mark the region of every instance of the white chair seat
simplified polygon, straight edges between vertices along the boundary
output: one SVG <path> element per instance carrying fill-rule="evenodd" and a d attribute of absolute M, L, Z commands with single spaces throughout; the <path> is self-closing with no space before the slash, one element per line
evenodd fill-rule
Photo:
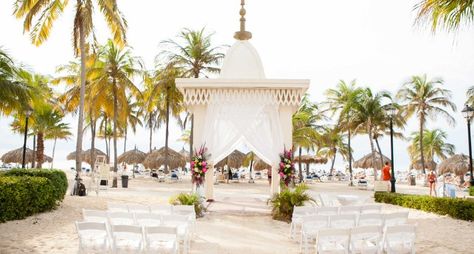
<path fill-rule="evenodd" d="M 84 230 L 79 233 L 81 243 L 82 247 L 87 249 L 90 250 L 102 250 L 104 245 L 106 245 L 108 240 L 108 236 L 107 233 L 101 230 Z"/>

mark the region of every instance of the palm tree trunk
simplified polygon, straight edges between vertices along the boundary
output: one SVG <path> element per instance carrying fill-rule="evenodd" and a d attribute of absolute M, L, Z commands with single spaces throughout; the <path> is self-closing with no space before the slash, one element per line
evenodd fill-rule
<path fill-rule="evenodd" d="M 337 148 L 333 148 L 333 152 L 334 152 L 333 158 L 331 164 L 330 173 L 331 177 L 333 174 L 335 162 L 337 154 Z"/>
<path fill-rule="evenodd" d="M 37 148 L 36 150 L 36 135 L 33 135 L 33 156 L 31 168 L 35 168 L 36 162 L 37 161 L 36 152 Z"/>
<path fill-rule="evenodd" d="M 383 156 L 378 140 L 378 138 L 374 138 L 378 151 L 380 155 L 380 167 L 382 170 L 384 162 L 383 161 Z"/>
<path fill-rule="evenodd" d="M 90 129 L 91 127 L 91 171 L 94 172 L 95 168 L 95 144 L 96 126 L 96 120 L 93 118 L 92 113 L 91 111 L 90 113 L 90 120 L 91 124 Z"/>
<path fill-rule="evenodd" d="M 127 129 L 129 128 L 125 127 L 124 134 L 124 154 L 126 152 L 127 140 Z"/>
<path fill-rule="evenodd" d="M 53 169 L 53 165 L 55 156 L 55 150 L 57 139 L 56 137 L 54 140 L 52 152 L 52 159 L 50 169 Z"/>
<path fill-rule="evenodd" d="M 107 133 L 108 125 L 107 116 L 105 116 L 104 123 L 105 121 L 104 126 L 104 131 L 103 129 L 104 135 L 104 139 L 106 148 L 107 164 L 111 163 L 110 162 L 110 151 L 108 141 Z"/>
<path fill-rule="evenodd" d="M 190 156 L 189 161 L 190 163 L 192 160 L 193 155 L 193 151 L 194 131 L 194 116 L 191 112 L 190 119 L 191 125 L 190 134 L 190 138 L 189 143 L 190 147 L 189 148 L 189 152 Z"/>
<path fill-rule="evenodd" d="M 37 168 L 41 168 L 44 160 L 44 133 L 40 131 L 38 133 L 37 150 L 37 155 L 38 159 Z"/>
<path fill-rule="evenodd" d="M 302 149 L 300 145 L 299 150 L 299 159 L 298 163 L 299 169 L 299 182 L 301 183 L 303 181 L 302 166 L 301 158 L 302 154 Z"/>
<path fill-rule="evenodd" d="M 113 165 L 115 174 L 114 175 L 112 187 L 117 187 L 117 173 L 118 169 L 117 156 L 117 123 L 118 107 L 117 94 L 116 81 L 114 77 L 113 82 L 113 109 L 114 113 L 113 118 L 113 133 L 114 153 L 114 163 Z"/>
<path fill-rule="evenodd" d="M 419 128 L 420 134 L 420 153 L 420 160 L 422 168 L 423 175 L 424 174 L 426 174 L 425 167 L 424 153 L 423 141 L 424 123 L 424 117 L 422 114 L 420 117 L 420 124 Z"/>
<path fill-rule="evenodd" d="M 374 172 L 374 181 L 378 180 L 377 179 L 377 169 L 375 165 L 376 165 L 376 159 L 375 150 L 372 137 L 372 129 L 369 123 L 368 128 L 368 133 L 371 150 L 372 158 L 372 164 Z"/>
<path fill-rule="evenodd" d="M 309 172 L 309 163 L 306 163 L 306 175 L 307 177 L 310 173 Z"/>
<path fill-rule="evenodd" d="M 164 173 L 167 174 L 168 174 L 168 166 L 169 162 L 168 153 L 168 145 L 169 127 L 169 110 L 170 106 L 169 97 L 169 88 L 167 88 L 166 101 L 166 123 L 165 142 L 165 158 Z"/>
<path fill-rule="evenodd" d="M 79 103 L 78 124 L 77 130 L 76 153 L 76 168 L 77 174 L 78 176 L 82 168 L 82 153 L 83 131 L 83 124 L 84 116 L 83 118 L 84 110 L 85 93 L 86 79 L 86 60 L 85 39 L 84 28 L 82 22 L 79 26 L 80 47 L 81 69 L 81 73 L 80 80 L 81 84 L 80 89 L 80 99 Z M 79 6 L 82 4 L 78 1 Z"/>
<path fill-rule="evenodd" d="M 152 139 L 153 129 L 152 122 L 153 124 L 152 118 L 152 114 L 150 115 L 149 124 L 149 130 L 150 128 L 149 137 L 149 153 L 153 152 L 152 151 Z"/>

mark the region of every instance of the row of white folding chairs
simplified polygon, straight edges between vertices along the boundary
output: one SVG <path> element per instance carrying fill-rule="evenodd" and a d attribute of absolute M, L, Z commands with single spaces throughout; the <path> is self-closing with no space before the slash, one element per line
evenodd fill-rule
<path fill-rule="evenodd" d="M 170 226 L 151 226 L 123 225 L 112 225 L 109 231 L 105 222 L 76 222 L 76 227 L 79 237 L 79 253 L 150 253 L 164 253 L 162 252 L 177 254 L 179 250 L 179 243 L 178 228 Z M 184 250 L 186 252 L 188 251 L 186 246 Z"/>
<path fill-rule="evenodd" d="M 192 235 L 193 222 L 189 220 L 189 216 L 176 214 L 165 214 L 165 215 L 153 213 L 141 213 L 119 212 L 111 212 L 96 210 L 89 210 L 83 209 L 83 215 L 84 221 L 91 222 L 104 222 L 110 232 L 113 226 L 123 225 L 138 226 L 163 226 L 176 227 L 179 241 L 183 243 L 183 248 L 186 249 L 190 244 L 190 239 Z"/>
<path fill-rule="evenodd" d="M 302 218 L 301 234 L 300 243 L 300 247 L 307 247 L 307 243 L 308 239 L 315 239 L 317 232 L 321 229 L 333 228 L 336 229 L 348 229 L 358 226 L 375 226 L 385 228 L 392 226 L 403 225 L 407 223 L 408 216 L 408 212 L 396 212 L 398 213 L 382 214 L 378 213 L 372 214 L 362 214 L 358 216 L 353 214 L 327 215 L 310 215 Z"/>
<path fill-rule="evenodd" d="M 342 253 L 346 254 L 351 253 L 378 254 L 384 250 L 387 254 L 404 253 L 415 253 L 416 225 L 405 224 L 403 225 L 390 226 L 384 229 L 382 226 L 363 226 L 346 229 L 334 228 L 329 228 L 321 229 L 315 234 L 316 244 L 316 253 Z M 305 245 L 305 253 L 308 251 Z"/>
<path fill-rule="evenodd" d="M 300 226 L 302 221 L 302 217 L 310 215 L 327 215 L 350 214 L 359 214 L 380 213 L 382 206 L 378 204 L 364 204 L 366 205 L 354 206 L 343 206 L 339 207 L 335 206 L 331 207 L 324 207 L 302 206 L 295 206 L 293 210 L 292 221 L 290 227 L 290 237 L 294 237 L 295 229 Z"/>

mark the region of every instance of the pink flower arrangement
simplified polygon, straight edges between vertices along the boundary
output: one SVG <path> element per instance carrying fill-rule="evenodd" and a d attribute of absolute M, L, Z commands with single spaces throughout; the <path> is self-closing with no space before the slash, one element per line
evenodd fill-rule
<path fill-rule="evenodd" d="M 192 179 L 192 183 L 194 183 L 198 186 L 202 185 L 205 179 L 205 174 L 208 170 L 208 164 L 206 160 L 208 156 L 206 152 L 207 152 L 207 148 L 203 145 L 200 149 L 196 151 L 194 155 L 190 164 L 191 165 Z"/>
<path fill-rule="evenodd" d="M 283 153 L 280 156 L 279 173 L 282 184 L 283 182 L 288 188 L 288 186 L 295 175 L 295 169 L 294 164 L 292 161 L 292 152 L 291 150 L 287 150 L 285 149 Z"/>

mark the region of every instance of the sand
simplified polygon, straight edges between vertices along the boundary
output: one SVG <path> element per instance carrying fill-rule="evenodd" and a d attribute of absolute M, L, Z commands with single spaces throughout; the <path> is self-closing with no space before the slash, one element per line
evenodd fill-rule
<path fill-rule="evenodd" d="M 270 209 L 266 204 L 269 188 L 267 181 L 261 180 L 253 184 L 243 183 L 220 184 L 215 186 L 215 202 L 209 205 L 206 216 L 197 220 L 197 232 L 191 244 L 191 253 L 298 253 L 299 246 L 297 242 L 288 238 L 289 224 L 272 220 L 270 216 Z M 148 204 L 168 202 L 170 196 L 180 192 L 186 192 L 191 190 L 191 185 L 186 181 L 179 183 L 159 183 L 150 178 L 130 180 L 128 189 L 117 188 L 99 192 L 99 196 L 93 193 L 85 197 L 67 196 L 60 206 L 56 210 L 36 215 L 23 220 L 6 222 L 0 225 L 0 253 L 76 253 L 78 248 L 78 240 L 74 225 L 75 221 L 82 220 L 82 208 L 93 209 L 106 209 L 107 202 L 122 202 Z M 417 253 L 473 253 L 471 244 L 474 237 L 474 223 L 414 210 L 388 205 L 383 205 L 383 213 L 398 210 L 409 210 L 409 223 L 417 224 L 417 232 L 416 247 Z M 311 195 L 325 193 L 330 195 L 351 193 L 359 196 L 369 202 L 373 202 L 371 191 L 359 190 L 348 187 L 344 184 L 332 183 L 317 183 L 311 185 Z"/>

